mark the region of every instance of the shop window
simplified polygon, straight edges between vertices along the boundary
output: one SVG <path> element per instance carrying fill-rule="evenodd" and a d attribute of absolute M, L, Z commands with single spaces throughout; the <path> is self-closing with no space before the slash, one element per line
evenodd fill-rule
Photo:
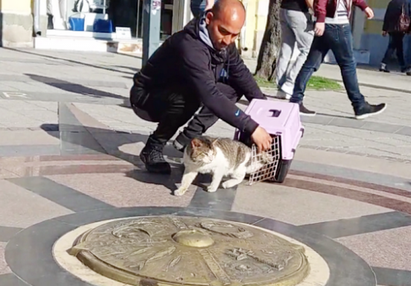
<path fill-rule="evenodd" d="M 116 33 L 116 27 L 128 28 L 132 38 L 142 38 L 143 4 L 144 0 L 47 0 L 47 13 L 49 18 L 48 25 L 48 29 L 59 30 L 66 30 L 76 32 L 91 32 L 95 38 L 97 33 L 97 35 L 111 37 L 111 33 Z M 163 0 L 161 12 L 161 38 L 165 38 L 172 34 L 173 0 Z"/>

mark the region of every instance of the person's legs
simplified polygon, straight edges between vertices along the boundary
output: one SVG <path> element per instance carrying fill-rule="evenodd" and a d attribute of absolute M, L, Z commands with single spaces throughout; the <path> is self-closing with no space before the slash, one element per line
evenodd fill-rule
<path fill-rule="evenodd" d="M 405 33 L 395 33 L 391 36 L 393 37 L 393 41 L 396 51 L 397 58 L 401 69 L 401 72 L 405 72 L 406 68 L 406 66 L 404 58 L 403 41 Z"/>
<path fill-rule="evenodd" d="M 379 71 L 386 72 L 390 72 L 387 66 L 387 65 L 395 50 L 395 44 L 392 33 L 390 33 L 389 36 L 389 41 L 387 49 L 381 63 Z"/>
<path fill-rule="evenodd" d="M 304 13 L 302 12 L 289 10 L 287 13 L 289 21 L 289 25 L 293 32 L 295 36 L 297 47 L 299 51 L 299 55 L 293 63 L 288 66 L 287 76 L 285 81 L 281 89 L 288 94 L 293 94 L 294 83 L 298 74 L 308 55 L 314 37 L 313 24 L 309 13 Z"/>
<path fill-rule="evenodd" d="M 372 115 L 380 113 L 384 110 L 386 106 L 385 104 L 375 105 L 371 105 L 366 102 L 364 97 L 361 93 L 359 87 L 356 70 L 356 63 L 353 51 L 353 43 L 350 24 L 344 24 L 342 25 L 327 25 L 328 29 L 326 28 L 327 37 L 332 51 L 340 68 L 343 81 L 347 94 L 351 102 L 357 119 L 362 119 Z"/>
<path fill-rule="evenodd" d="M 330 36 L 328 37 L 330 40 L 330 47 L 334 54 L 337 64 L 339 65 L 343 81 L 347 94 L 349 98 L 352 103 L 354 110 L 358 110 L 365 104 L 365 100 L 359 89 L 359 87 L 356 70 L 356 62 L 354 56 L 353 47 L 353 43 L 350 25 L 348 24 L 343 24 L 341 25 L 329 25 L 329 29 Z"/>
<path fill-rule="evenodd" d="M 193 118 L 183 130 L 177 137 L 174 143 L 175 148 L 179 150 L 183 150 L 188 143 L 194 138 L 203 134 L 212 126 L 217 122 L 219 118 L 210 110 L 207 107 L 203 106 L 199 112 L 200 113 L 195 114 Z M 217 83 L 217 87 L 224 95 L 228 97 L 231 101 L 236 102 L 241 98 L 242 94 L 239 94 L 234 88 L 229 85 L 222 83 Z"/>
<path fill-rule="evenodd" d="M 295 36 L 293 31 L 290 27 L 289 22 L 290 20 L 287 15 L 289 10 L 284 9 L 280 9 L 280 14 L 281 36 L 281 44 L 280 51 L 277 62 L 276 71 L 276 81 L 277 85 L 281 88 L 286 79 L 288 66 L 294 49 L 295 43 Z"/>
<path fill-rule="evenodd" d="M 319 37 L 315 37 L 311 46 L 310 51 L 305 62 L 299 72 L 295 82 L 294 87 L 293 94 L 289 102 L 298 103 L 300 106 L 300 114 L 305 115 L 315 115 L 315 112 L 306 109 L 302 103 L 304 97 L 304 93 L 306 89 L 306 86 L 313 73 L 318 70 L 326 55 L 329 49 L 327 39 L 323 36 Z"/>
<path fill-rule="evenodd" d="M 158 121 L 157 129 L 154 132 L 148 139 L 146 145 L 143 149 L 140 155 L 141 160 L 145 163 L 147 170 L 151 172 L 162 173 L 170 173 L 171 171 L 170 165 L 165 161 L 162 153 L 165 145 L 179 129 L 182 126 L 190 119 L 199 107 L 201 105 L 196 98 L 191 96 L 184 96 L 184 95 L 167 91 L 162 91 L 151 95 L 150 96 L 147 105 L 146 111 L 154 121 Z"/>

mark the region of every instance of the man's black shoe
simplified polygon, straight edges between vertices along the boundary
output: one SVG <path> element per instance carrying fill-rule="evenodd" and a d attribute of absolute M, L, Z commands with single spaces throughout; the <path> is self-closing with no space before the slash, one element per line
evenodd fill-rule
<path fill-rule="evenodd" d="M 307 116 L 315 116 L 316 114 L 316 112 L 314 111 L 312 111 L 306 108 L 303 104 L 304 103 L 300 103 L 299 105 L 299 109 L 300 115 Z"/>
<path fill-rule="evenodd" d="M 368 103 L 366 103 L 362 108 L 356 111 L 355 112 L 355 118 L 360 120 L 375 115 L 382 113 L 386 108 L 387 105 L 384 103 L 376 105 L 371 105 Z"/>
<path fill-rule="evenodd" d="M 140 158 L 145 165 L 146 169 L 150 172 L 155 173 L 166 174 L 170 174 L 171 172 L 171 167 L 169 163 L 165 161 L 164 157 L 163 156 L 163 148 L 161 145 L 157 145 L 151 144 L 148 142 L 141 152 L 140 154 Z"/>

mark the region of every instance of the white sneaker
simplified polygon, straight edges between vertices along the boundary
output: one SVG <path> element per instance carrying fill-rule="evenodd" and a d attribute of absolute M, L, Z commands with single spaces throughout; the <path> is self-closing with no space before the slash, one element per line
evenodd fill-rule
<path fill-rule="evenodd" d="M 277 95 L 276 93 L 275 98 L 282 99 L 290 100 L 289 99 L 291 98 L 291 94 L 289 94 L 285 92 L 280 89 L 277 91 Z"/>
<path fill-rule="evenodd" d="M 294 84 L 290 83 L 291 82 L 286 81 L 281 87 L 280 89 L 287 94 L 289 94 L 291 96 L 293 93 L 294 88 Z"/>

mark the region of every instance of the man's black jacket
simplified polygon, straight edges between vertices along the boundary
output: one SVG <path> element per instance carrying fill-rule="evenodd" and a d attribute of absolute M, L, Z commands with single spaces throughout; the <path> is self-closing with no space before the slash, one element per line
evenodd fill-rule
<path fill-rule="evenodd" d="M 409 32 L 407 31 L 401 31 L 400 26 L 400 17 L 403 11 L 405 15 L 406 16 L 411 17 L 411 4 L 410 0 L 393 0 L 388 4 L 384 18 L 383 26 L 382 30 L 390 33 L 395 32 Z"/>
<path fill-rule="evenodd" d="M 234 44 L 221 53 L 203 42 L 199 35 L 199 22 L 201 18 L 191 20 L 183 30 L 176 33 L 170 37 L 155 51 L 141 71 L 134 76 L 134 86 L 130 92 L 130 102 L 137 107 L 143 109 L 145 100 L 157 90 L 170 90 L 170 92 L 180 93 L 186 96 L 197 96 L 204 106 L 208 107 L 215 115 L 231 125 L 250 134 L 257 128 L 258 124 L 242 111 L 216 88 L 216 83 L 219 79 L 223 68 L 227 71 L 229 84 L 246 96 L 248 100 L 255 98 L 261 99 L 265 98 L 255 81 L 252 75 L 242 60 Z"/>

